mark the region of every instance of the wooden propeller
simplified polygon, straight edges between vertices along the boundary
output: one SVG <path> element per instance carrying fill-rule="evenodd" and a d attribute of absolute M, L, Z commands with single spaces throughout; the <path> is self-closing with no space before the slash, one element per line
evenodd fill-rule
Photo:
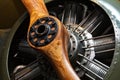
<path fill-rule="evenodd" d="M 74 71 L 69 61 L 67 49 L 68 44 L 69 36 L 67 30 L 65 29 L 63 24 L 56 18 L 52 16 L 50 16 L 45 5 L 44 0 L 22 0 L 23 3 L 27 9 L 30 15 L 30 24 L 28 30 L 27 40 L 30 46 L 35 49 L 41 52 L 47 56 L 51 61 L 53 65 L 57 71 L 59 76 L 61 79 L 62 80 L 80 80 L 76 73 Z M 57 25 L 57 29 L 56 34 L 53 40 L 50 42 L 41 46 L 36 45 L 32 44 L 31 40 L 30 42 L 30 37 L 31 35 L 35 35 L 35 34 L 34 32 L 31 32 L 31 28 L 36 22 L 36 21 L 41 19 L 45 17 L 48 17 L 54 19 L 54 21 L 55 21 Z M 41 27 L 41 25 L 40 25 L 35 27 L 37 28 L 36 30 L 40 29 L 40 31 L 39 32 L 39 33 L 38 33 L 36 33 L 37 35 L 41 35 L 39 34 L 40 33 L 45 33 L 45 29 L 42 29 L 42 27 L 45 28 L 47 27 L 45 25 Z M 40 39 L 36 38 L 39 37 L 44 37 L 42 36 L 37 36 L 37 37 L 33 39 L 33 42 L 44 43 L 45 41 L 46 40 L 39 41 Z M 51 38 L 51 36 L 48 36 L 46 37 Z M 43 22 L 44 24 L 44 21 Z"/>

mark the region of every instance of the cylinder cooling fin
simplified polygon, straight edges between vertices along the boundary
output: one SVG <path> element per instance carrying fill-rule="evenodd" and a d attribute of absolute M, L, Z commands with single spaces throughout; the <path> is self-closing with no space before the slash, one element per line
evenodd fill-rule
<path fill-rule="evenodd" d="M 115 46 L 116 48 L 116 32 L 111 20 L 109 16 L 99 5 L 94 3 L 91 1 L 78 0 L 74 1 L 70 0 L 71 1 L 65 0 L 55 0 L 46 4 L 47 7 L 50 15 L 57 17 L 64 24 L 66 29 L 67 29 L 70 36 L 70 38 L 68 46 L 68 53 L 69 59 L 75 71 L 80 78 L 82 80 L 104 80 L 106 76 L 109 72 L 110 67 L 116 51 Z M 32 80 L 59 80 L 57 74 L 56 76 L 56 72 L 47 58 L 47 57 L 41 54 L 37 55 L 38 52 L 31 48 L 28 44 L 26 40 L 27 32 L 29 21 L 29 17 L 27 14 L 27 16 L 21 23 L 21 24 L 15 34 L 10 47 L 8 63 L 9 73 L 11 80 L 27 80 L 31 79 Z M 31 36 L 30 40 L 34 42 L 31 43 L 34 44 L 38 46 L 42 46 L 51 42 L 56 35 L 57 29 L 55 26 L 58 25 L 50 18 L 43 18 L 42 20 L 38 20 L 37 23 L 42 23 L 39 25 L 35 25 L 35 23 L 31 29 L 32 36 Z M 44 39 L 44 40 L 43 44 L 42 42 L 37 44 L 34 40 L 36 35 L 38 36 L 42 36 L 42 39 L 40 40 Z M 48 39 L 48 35 L 52 35 L 52 37 Z M 49 22 L 50 22 L 51 22 L 51 26 L 48 26 Z M 45 30 L 43 31 L 45 32 L 41 32 L 41 29 Z M 43 26 L 40 28 L 39 30 L 39 26 Z M 9 64 L 14 64 L 12 65 Z"/>

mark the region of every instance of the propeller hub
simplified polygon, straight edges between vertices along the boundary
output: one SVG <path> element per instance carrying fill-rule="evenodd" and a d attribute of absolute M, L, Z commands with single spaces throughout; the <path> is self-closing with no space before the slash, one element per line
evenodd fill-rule
<path fill-rule="evenodd" d="M 30 29 L 29 36 L 29 40 L 33 46 L 34 44 L 35 47 L 39 47 L 44 46 L 48 44 L 53 40 L 54 40 L 55 36 L 56 37 L 58 30 L 57 22 L 52 18 L 50 17 L 43 17 L 45 18 L 41 18 L 36 21 L 32 26 Z"/>

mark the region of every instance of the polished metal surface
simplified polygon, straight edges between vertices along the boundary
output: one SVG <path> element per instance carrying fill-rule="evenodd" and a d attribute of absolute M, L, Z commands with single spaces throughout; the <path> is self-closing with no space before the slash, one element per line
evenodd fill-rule
<path fill-rule="evenodd" d="M 113 60 L 111 66 L 109 70 L 109 74 L 108 72 L 107 75 L 105 79 L 106 80 L 114 80 L 119 78 L 120 76 L 119 77 L 120 68 L 119 70 L 120 64 L 120 49 L 119 51 L 120 47 L 120 39 L 119 41 L 120 37 L 119 35 L 120 33 L 120 16 L 119 18 L 120 14 L 120 4 L 119 6 L 120 2 L 119 0 L 90 0 L 92 1 L 99 5 L 109 16 L 110 20 L 111 19 L 113 26 L 114 24 L 115 39 L 115 51 Z"/>
<path fill-rule="evenodd" d="M 85 3 L 84 5 L 84 1 L 83 2 L 77 3 L 72 3 L 68 1 L 69 5 L 68 3 L 65 8 L 64 5 L 58 5 L 62 8 L 63 6 L 64 8 L 63 13 L 58 14 L 53 11 L 56 15 L 60 17 L 62 14 L 62 18 L 60 18 L 67 27 L 68 30 L 69 28 L 70 33 L 72 36 L 70 40 L 70 47 L 69 49 L 71 53 L 69 54 L 72 55 L 77 54 L 77 56 L 74 56 L 74 63 L 76 60 L 75 67 L 77 64 L 77 68 L 75 69 L 82 79 L 83 80 L 89 80 L 87 79 L 83 79 L 84 76 L 86 76 L 93 80 L 116 80 L 120 78 L 119 74 L 120 74 L 120 25 L 120 1 L 118 0 L 90 0 L 91 2 L 89 2 L 89 6 Z M 21 17 L 11 29 L 1 29 L 0 32 L 0 47 L 1 45 L 0 54 L 0 62 L 2 66 L 0 66 L 0 79 L 5 80 L 10 80 L 9 72 L 8 67 L 8 59 L 9 51 L 10 51 L 13 38 L 16 33 L 15 33 L 18 29 L 21 24 L 22 24 L 26 17 L 26 15 L 25 15 Z M 12 4 L 15 3 L 11 1 L 9 5 L 11 7 L 6 7 L 6 9 L 7 9 L 11 8 L 12 10 L 14 14 L 11 14 L 8 15 L 7 19 L 2 17 L 2 23 L 1 28 L 7 28 L 12 26 L 12 25 L 20 15 L 24 12 L 24 8 L 19 11 L 18 12 L 18 8 L 23 5 L 19 4 L 19 7 L 13 6 L 17 4 Z M 26 42 L 26 41 L 22 40 L 24 41 L 19 43 L 19 47 L 18 50 L 24 53 L 29 53 L 30 51 L 30 55 L 33 54 L 36 56 L 36 51 L 32 50 L 31 49 Z M 99 11 L 98 12 L 93 10 L 94 9 L 91 5 L 92 1 L 95 7 L 95 9 Z M 101 9 L 106 12 L 101 13 Z M 106 59 L 106 62 L 101 60 Z M 9 12 L 3 15 L 6 15 L 10 12 L 8 11 Z M 96 5 L 100 7 L 101 8 L 96 7 Z M 11 20 L 10 24 L 9 22 L 10 18 Z M 111 30 L 115 30 L 112 33 Z M 111 23 L 110 25 L 106 23 Z M 17 3 L 20 1 L 16 2 L 18 1 L 14 2 Z M 5 3 L 7 0 L 3 2 Z M 4 6 L 3 4 L 0 6 Z M 14 18 L 13 16 L 15 14 Z M 108 15 L 108 17 L 105 16 Z M 3 23 L 7 22 L 6 23 L 6 24 Z M 34 72 L 37 73 L 37 71 Z M 111 22 L 108 21 L 110 20 Z M 80 24 L 78 23 L 81 22 Z M 101 26 L 106 26 L 104 27 Z M 35 69 L 38 70 L 40 69 Z"/>

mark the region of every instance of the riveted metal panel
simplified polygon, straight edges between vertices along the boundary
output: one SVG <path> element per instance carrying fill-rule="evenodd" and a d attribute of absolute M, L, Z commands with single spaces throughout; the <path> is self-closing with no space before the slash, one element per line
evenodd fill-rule
<path fill-rule="evenodd" d="M 99 5 L 102 9 L 103 8 L 108 15 L 112 22 L 114 27 L 115 37 L 115 46 L 116 44 L 115 49 L 113 60 L 110 68 L 109 71 L 106 76 L 104 80 L 118 80 L 120 77 L 120 0 L 90 0 L 92 1 Z"/>

